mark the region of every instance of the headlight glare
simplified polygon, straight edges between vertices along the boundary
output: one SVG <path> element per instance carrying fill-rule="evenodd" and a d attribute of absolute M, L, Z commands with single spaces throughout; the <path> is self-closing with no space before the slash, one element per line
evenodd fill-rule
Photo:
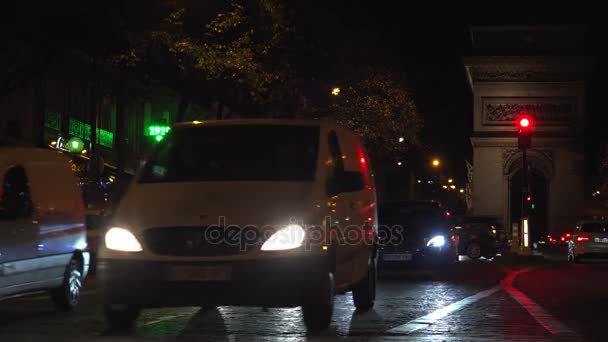
<path fill-rule="evenodd" d="M 143 250 L 142 246 L 134 235 L 128 230 L 123 228 L 117 227 L 111 227 L 105 235 L 105 243 L 107 248 L 111 250 L 121 251 L 128 252 L 139 252 Z"/>
<path fill-rule="evenodd" d="M 445 237 L 441 235 L 437 235 L 430 239 L 427 243 L 427 247 L 442 247 L 444 246 L 446 242 Z"/>
<path fill-rule="evenodd" d="M 265 241 L 261 248 L 262 251 L 272 251 L 287 250 L 294 249 L 301 246 L 304 240 L 305 232 L 303 228 L 299 225 L 295 224 L 291 224 L 275 232 L 269 239 Z"/>

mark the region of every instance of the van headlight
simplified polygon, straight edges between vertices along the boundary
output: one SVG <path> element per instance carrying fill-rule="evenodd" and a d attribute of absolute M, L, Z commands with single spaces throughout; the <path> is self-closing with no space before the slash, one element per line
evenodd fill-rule
<path fill-rule="evenodd" d="M 141 245 L 133 233 L 126 229 L 118 227 L 111 227 L 105 235 L 105 244 L 108 249 L 112 250 L 128 252 L 139 252 L 143 250 Z"/>
<path fill-rule="evenodd" d="M 427 243 L 427 247 L 443 247 L 445 244 L 445 237 L 441 235 L 437 235 L 430 239 Z"/>
<path fill-rule="evenodd" d="M 305 236 L 305 231 L 301 226 L 296 224 L 292 224 L 285 227 L 275 232 L 269 239 L 265 241 L 261 248 L 262 251 L 274 251 L 294 249 L 301 246 L 304 240 Z"/>

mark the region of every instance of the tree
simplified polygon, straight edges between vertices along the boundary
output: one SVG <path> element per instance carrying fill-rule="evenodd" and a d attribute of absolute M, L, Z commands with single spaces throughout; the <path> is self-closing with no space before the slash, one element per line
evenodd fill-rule
<path fill-rule="evenodd" d="M 412 94 L 406 90 L 399 79 L 389 69 L 375 68 L 370 68 L 360 80 L 356 80 L 349 86 L 341 89 L 340 94 L 333 97 L 331 103 L 325 108 L 317 108 L 316 115 L 330 116 L 340 123 L 350 127 L 363 138 L 368 148 L 376 158 L 399 160 L 405 153 L 415 147 L 420 146 L 419 133 L 422 126 L 422 120 L 416 108 Z"/>
<path fill-rule="evenodd" d="M 286 76 L 285 68 L 274 55 L 283 40 L 288 29 L 286 17 L 282 3 L 277 0 L 261 0 L 244 2 L 232 0 L 226 3 L 226 9 L 221 10 L 207 22 L 201 15 L 207 13 L 195 4 L 176 9 L 155 28 L 140 35 L 132 35 L 130 49 L 117 57 L 122 63 L 130 63 L 144 68 L 147 74 L 177 90 L 184 96 L 178 115 L 179 122 L 183 119 L 183 111 L 187 106 L 187 102 L 194 99 L 200 102 L 218 101 L 218 118 L 222 118 L 222 107 L 227 105 L 234 109 L 245 111 L 253 107 L 271 102 L 275 85 L 284 81 Z"/>

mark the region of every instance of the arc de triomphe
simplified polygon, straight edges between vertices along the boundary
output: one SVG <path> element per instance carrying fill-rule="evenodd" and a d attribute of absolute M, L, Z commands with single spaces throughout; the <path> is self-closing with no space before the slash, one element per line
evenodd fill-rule
<path fill-rule="evenodd" d="M 530 185 L 534 206 L 530 216 L 530 228 L 533 239 L 542 234 L 555 234 L 573 229 L 576 221 L 582 218 L 584 211 L 584 155 L 581 140 L 584 127 L 586 82 L 593 60 L 587 57 L 575 57 L 571 54 L 557 58 L 550 48 L 577 48 L 578 32 L 565 28 L 539 28 L 519 27 L 487 28 L 480 27 L 470 30 L 477 55 L 463 58 L 473 95 L 474 105 L 473 133 L 471 140 L 473 151 L 472 211 L 474 215 L 499 218 L 507 229 L 519 220 L 521 211 L 522 167 L 522 156 L 517 146 L 515 118 L 523 112 L 528 113 L 534 120 L 534 133 L 528 159 Z M 506 52 L 512 56 L 499 55 L 495 52 Z"/>

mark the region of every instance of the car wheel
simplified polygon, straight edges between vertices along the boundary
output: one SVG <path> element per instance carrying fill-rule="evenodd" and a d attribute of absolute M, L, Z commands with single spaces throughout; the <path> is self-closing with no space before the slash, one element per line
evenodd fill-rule
<path fill-rule="evenodd" d="M 61 311 L 70 311 L 78 305 L 82 286 L 82 262 L 77 258 L 73 257 L 67 267 L 64 273 L 64 279 L 62 285 L 58 288 L 51 291 L 51 298 L 56 308 Z"/>
<path fill-rule="evenodd" d="M 106 304 L 104 308 L 104 312 L 106 323 L 108 330 L 113 331 L 126 331 L 131 330 L 135 327 L 135 323 L 140 314 L 140 309 L 136 307 L 132 306 L 124 305 L 114 305 Z"/>
<path fill-rule="evenodd" d="M 353 302 L 355 306 L 358 311 L 366 311 L 370 309 L 374 306 L 376 294 L 376 287 L 377 277 L 376 262 L 374 258 L 370 258 L 368 265 L 368 270 L 366 276 L 360 281 L 356 284 L 352 291 Z"/>
<path fill-rule="evenodd" d="M 476 260 L 480 258 L 481 256 L 481 249 L 480 245 L 476 242 L 471 242 L 467 247 L 466 251 L 466 255 L 471 259 Z"/>
<path fill-rule="evenodd" d="M 316 293 L 312 293 L 306 300 L 302 307 L 304 323 L 308 330 L 314 332 L 327 329 L 331 321 L 333 313 L 335 289 L 334 278 L 333 273 L 328 272 L 326 279 L 319 284 L 320 285 Z"/>

